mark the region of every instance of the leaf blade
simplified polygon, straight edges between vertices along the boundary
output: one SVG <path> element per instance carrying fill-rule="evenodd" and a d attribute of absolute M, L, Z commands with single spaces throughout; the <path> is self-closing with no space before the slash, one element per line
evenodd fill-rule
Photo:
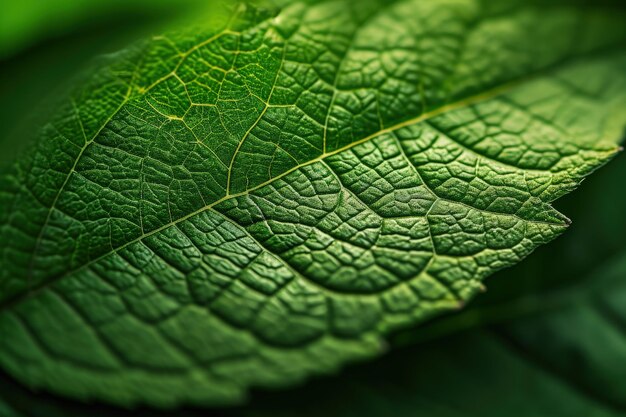
<path fill-rule="evenodd" d="M 571 45 L 521 62 L 494 65 L 496 75 L 467 84 L 462 65 L 442 77 L 449 90 L 412 82 L 413 75 L 401 65 L 394 67 L 403 77 L 389 77 L 393 92 L 378 84 L 376 70 L 368 80 L 340 75 L 365 72 L 365 62 L 373 61 L 379 72 L 387 63 L 387 54 L 374 59 L 368 41 L 373 32 L 405 53 L 399 34 L 424 31 L 406 19 L 387 41 L 378 31 L 415 4 L 403 2 L 387 7 L 374 2 L 358 12 L 345 2 L 315 6 L 291 5 L 277 15 L 253 11 L 198 42 L 181 35 L 175 42 L 165 35 L 146 47 L 113 58 L 114 65 L 87 90 L 108 91 L 104 109 L 91 115 L 88 99 L 68 109 L 50 129 L 23 177 L 11 178 L 18 188 L 2 234 L 7 242 L 19 239 L 24 248 L 5 247 L 1 282 L 4 301 L 0 325 L 12 337 L 2 343 L 4 368 L 26 382 L 70 395 L 128 404 L 143 402 L 167 407 L 180 402 L 213 403 L 238 401 L 249 385 L 283 385 L 381 351 L 381 334 L 425 319 L 444 310 L 457 308 L 482 288 L 482 278 L 516 262 L 563 231 L 568 221 L 548 204 L 575 186 L 615 153 L 614 130 L 623 124 L 623 52 L 587 52 L 600 47 L 614 48 L 620 32 L 579 45 L 582 59 L 562 63 Z M 562 27 L 578 31 L 575 11 L 566 7 L 551 14 L 513 4 L 505 29 L 500 15 L 480 15 L 473 1 L 424 5 L 424 14 L 456 22 L 458 32 L 478 24 L 466 15 L 478 15 L 480 30 L 461 38 L 470 57 L 483 49 L 483 34 L 497 34 L 495 48 L 504 40 L 527 46 L 535 39 L 518 39 L 528 22 L 543 15 L 544 30 L 554 24 L 555 13 L 566 17 Z M 293 59 L 311 46 L 308 36 L 318 31 L 320 14 L 346 23 L 333 41 L 343 46 L 343 53 L 332 57 L 330 40 L 316 39 L 331 57 L 302 62 Z M 538 66 L 543 72 L 503 91 L 503 78 L 514 79 Z M 444 46 L 450 39 L 433 27 L 428 34 Z M 44 167 L 57 173 L 41 184 L 37 175 Z M 606 74 L 607 84 L 595 84 L 588 74 Z M 20 188 L 20 179 L 33 188 L 29 194 Z M 441 88 L 441 78 L 423 78 Z M 334 63 L 335 73 L 324 67 L 328 58 Z M 415 51 L 404 56 L 415 67 Z M 314 105 L 299 102 L 305 92 Z M 28 256 L 9 257 L 25 248 Z M 615 17 L 601 14 L 604 25 Z M 483 91 L 490 82 L 496 91 Z"/>

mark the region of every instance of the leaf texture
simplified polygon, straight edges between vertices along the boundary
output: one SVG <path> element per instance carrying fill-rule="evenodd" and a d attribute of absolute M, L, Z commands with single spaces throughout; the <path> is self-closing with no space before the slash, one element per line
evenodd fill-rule
<path fill-rule="evenodd" d="M 626 370 L 626 279 L 626 243 L 622 237 L 626 219 L 618 215 L 626 210 L 626 201 L 619 179 L 626 175 L 626 155 L 620 155 L 611 165 L 586 182 L 581 190 L 558 204 L 576 219 L 575 227 L 555 243 L 539 250 L 530 258 L 510 269 L 494 275 L 488 293 L 462 313 L 440 318 L 416 330 L 405 331 L 393 337 L 394 353 L 374 362 L 349 369 L 338 377 L 321 379 L 285 393 L 269 393 L 255 397 L 249 406 L 228 416 L 288 416 L 296 414 L 304 416 L 371 416 L 390 415 L 405 417 L 418 415 L 437 416 L 591 416 L 622 417 L 626 415 L 626 387 L 622 383 Z M 314 410 L 301 411 L 302 404 L 316 403 Z M 585 215 L 591 208 L 594 216 Z"/>
<path fill-rule="evenodd" d="M 574 228 L 558 241 L 535 252 L 533 256 L 510 269 L 497 273 L 490 281 L 489 291 L 463 312 L 442 317 L 419 328 L 401 332 L 391 337 L 394 353 L 369 363 L 351 367 L 335 377 L 320 378 L 290 390 L 274 392 L 256 392 L 248 405 L 217 411 L 219 417 L 334 416 L 340 417 L 392 415 L 398 417 L 421 415 L 442 417 L 524 415 L 622 417 L 626 415 L 625 401 L 622 380 L 626 366 L 620 346 L 625 339 L 618 323 L 626 318 L 626 303 L 615 303 L 626 288 L 624 278 L 626 262 L 623 234 L 626 219 L 616 215 L 626 210 L 626 201 L 620 182 L 613 180 L 626 174 L 626 155 L 621 156 L 583 185 L 581 190 L 559 202 L 558 206 L 576 219 Z M 94 413 L 93 405 L 33 393 L 0 374 L 0 397 L 29 417 L 80 417 Z M 206 415 L 207 410 L 187 408 L 178 411 L 132 410 L 99 405 L 96 412 L 99 417 L 198 417 Z M 514 337 L 515 329 L 540 329 L 554 321 L 556 316 L 569 317 L 540 338 Z M 605 319 L 599 310 L 610 304 L 617 320 Z M 516 342 L 525 342 L 527 349 L 520 349 Z M 595 216 L 585 215 L 592 208 Z"/>
<path fill-rule="evenodd" d="M 603 8 L 580 8 L 563 1 L 551 3 L 407 0 L 394 2 L 351 2 L 293 3 L 271 10 L 238 5 L 224 26 L 171 32 L 106 58 L 43 130 L 37 146 L 3 176 L 1 193 L 0 364 L 13 376 L 31 386 L 81 398 L 92 398 L 122 404 L 148 403 L 159 407 L 185 403 L 221 404 L 238 401 L 250 386 L 282 386 L 383 350 L 383 334 L 460 306 L 482 288 L 483 278 L 516 262 L 564 231 L 569 221 L 549 205 L 613 156 L 626 119 L 626 67 L 624 14 Z"/>

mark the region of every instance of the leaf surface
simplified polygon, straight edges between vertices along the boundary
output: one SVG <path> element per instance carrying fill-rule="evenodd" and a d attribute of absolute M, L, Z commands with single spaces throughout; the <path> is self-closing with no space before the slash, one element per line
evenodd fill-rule
<path fill-rule="evenodd" d="M 382 336 L 395 328 L 416 324 L 438 313 L 458 308 L 481 289 L 484 277 L 513 264 L 561 233 L 569 221 L 549 205 L 614 155 L 626 117 L 623 13 L 603 8 L 580 8 L 561 1 L 543 5 L 512 1 L 491 5 L 473 1 L 354 2 L 292 3 L 275 10 L 238 6 L 224 26 L 169 33 L 107 58 L 42 131 L 37 147 L 3 176 L 0 213 L 2 252 L 0 283 L 0 365 L 23 383 L 71 396 L 127 404 L 228 403 L 238 401 L 250 386 L 282 386 L 383 351 Z"/>
<path fill-rule="evenodd" d="M 584 184 L 581 190 L 559 201 L 559 207 L 571 214 L 575 221 L 574 227 L 564 236 L 514 267 L 493 276 L 488 292 L 463 312 L 438 319 L 421 328 L 399 333 L 391 339 L 395 349 L 390 355 L 371 362 L 346 369 L 340 375 L 316 379 L 302 386 L 286 391 L 255 393 L 247 406 L 220 411 L 186 409 L 165 412 L 126 410 L 115 407 L 99 407 L 32 393 L 0 375 L 0 397 L 23 409 L 27 417 L 75 416 L 94 415 L 100 417 L 201 417 L 208 413 L 222 417 L 329 416 L 378 416 L 391 414 L 398 417 L 421 415 L 441 417 L 524 415 L 623 417 L 626 413 L 621 378 L 626 369 L 623 354 L 614 343 L 589 343 L 590 339 L 619 341 L 619 327 L 608 320 L 595 321 L 594 326 L 578 325 L 589 321 L 583 318 L 600 306 L 624 291 L 625 244 L 622 231 L 626 225 L 626 219 L 616 215 L 626 210 L 626 200 L 619 179 L 626 175 L 626 158 L 621 154 L 616 160 Z M 531 338 L 530 349 L 521 351 L 510 344 L 513 331 L 522 327 L 539 329 L 556 316 L 569 316 L 565 324 L 554 328 L 549 337 Z M 626 317 L 625 304 L 620 303 L 615 310 L 621 318 Z M 577 339 L 564 342 L 563 335 L 569 334 L 574 326 Z M 550 346 L 542 358 L 533 352 L 544 349 L 546 345 Z M 608 373 L 601 363 L 611 363 L 611 369 Z M 560 367 L 564 358 L 572 362 Z M 595 216 L 587 216 L 591 207 Z M 524 342 L 525 337 L 512 340 Z"/>
<path fill-rule="evenodd" d="M 622 383 L 626 370 L 626 335 L 624 324 L 626 320 L 626 243 L 622 237 L 626 221 L 620 214 L 626 210 L 626 201 L 620 181 L 626 174 L 626 155 L 620 155 L 611 165 L 585 183 L 581 190 L 558 204 L 572 214 L 575 224 L 566 235 L 513 268 L 494 275 L 488 292 L 464 312 L 439 319 L 417 330 L 403 332 L 392 339 L 396 350 L 390 355 L 374 362 L 349 369 L 334 379 L 321 379 L 286 393 L 274 393 L 257 396 L 247 408 L 234 412 L 231 416 L 286 416 L 290 415 L 377 416 L 389 413 L 399 417 L 419 415 L 438 416 L 501 416 L 505 415 L 594 416 L 626 416 L 626 392 Z M 316 409 L 308 414 L 296 410 L 315 400 Z M 594 216 L 586 215 L 592 208 Z"/>

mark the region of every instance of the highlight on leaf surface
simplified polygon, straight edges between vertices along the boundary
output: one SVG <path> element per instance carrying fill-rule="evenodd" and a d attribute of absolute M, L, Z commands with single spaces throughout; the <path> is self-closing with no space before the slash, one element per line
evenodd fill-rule
<path fill-rule="evenodd" d="M 570 221 L 550 205 L 614 155 L 626 121 L 626 32 L 620 10 L 555 2 L 452 0 L 362 1 L 293 2 L 271 7 L 238 4 L 221 23 L 161 34 L 102 60 L 99 68 L 71 92 L 66 104 L 42 130 L 38 144 L 3 174 L 0 192 L 0 334 L 0 367 L 26 385 L 81 399 L 169 407 L 183 403 L 217 405 L 239 402 L 251 386 L 287 386 L 312 374 L 332 372 L 345 363 L 381 353 L 385 334 L 461 306 L 481 289 L 484 277 L 515 263 L 563 232 Z"/>

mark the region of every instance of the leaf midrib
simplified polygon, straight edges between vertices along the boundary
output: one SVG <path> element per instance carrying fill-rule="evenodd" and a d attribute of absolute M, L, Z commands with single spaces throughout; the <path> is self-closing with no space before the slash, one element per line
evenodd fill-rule
<path fill-rule="evenodd" d="M 137 65 L 134 72 L 129 81 L 127 90 L 119 105 L 115 109 L 104 121 L 92 136 L 88 139 L 85 133 L 82 120 L 78 112 L 74 103 L 73 104 L 76 113 L 76 117 L 82 132 L 85 142 L 74 161 L 63 182 L 55 195 L 50 207 L 49 207 L 44 221 L 37 236 L 32 254 L 30 258 L 27 274 L 27 281 L 29 288 L 34 270 L 34 264 L 46 229 L 50 221 L 53 212 L 63 191 L 67 185 L 84 153 L 95 140 L 99 137 L 101 133 L 112 120 L 129 102 L 133 95 L 134 90 L 137 89 L 140 94 L 144 95 L 163 82 L 173 76 L 176 76 L 176 71 L 189 56 L 193 52 L 225 35 L 239 33 L 231 30 L 230 27 L 240 12 L 242 10 L 236 10 L 229 19 L 224 28 L 208 38 L 191 47 L 179 56 L 180 58 L 173 70 L 158 79 L 145 88 L 134 85 L 136 74 L 140 64 Z M 266 21 L 264 20 L 254 26 L 258 26 Z M 2 304 L 0 304 L 0 312 L 4 309 Z"/>
<path fill-rule="evenodd" d="M 425 121 L 448 112 L 485 101 L 504 94 L 525 83 L 544 75 L 555 71 L 564 66 L 587 59 L 614 53 L 623 49 L 619 44 L 611 44 L 591 51 L 562 58 L 553 64 L 494 87 L 487 91 L 463 98 L 455 102 L 446 104 L 418 116 L 379 130 L 359 140 L 333 151 L 324 153 L 309 161 L 295 166 L 271 179 L 241 192 L 232 194 L 228 193 L 223 197 L 188 214 L 161 226 L 99 256 L 71 270 L 54 277 L 46 279 L 24 292 L 9 298 L 0 303 L 0 312 L 10 308 L 14 305 L 34 295 L 51 284 L 95 263 L 118 251 L 201 213 L 227 200 L 245 195 L 272 183 L 301 168 L 320 161 L 328 157 L 344 151 L 384 134 L 421 122 Z M 116 110 L 112 113 L 84 147 L 74 163 L 75 167 L 83 152 L 105 127 L 108 123 L 130 99 L 136 86 L 129 82 L 129 91 Z M 228 33 L 237 33 L 230 30 L 229 25 L 199 44 L 203 45 Z M 140 94 L 144 94 L 160 82 L 172 76 L 171 72 L 151 84 L 149 88 L 137 90 Z M 62 193 L 65 185 L 71 176 L 71 170 L 55 198 L 55 202 Z M 50 219 L 54 206 L 51 206 L 46 217 L 46 222 Z M 32 266 L 27 273 L 29 284 L 32 277 Z M 528 220 L 534 223 L 562 224 L 533 220 Z M 41 230 L 37 241 L 41 240 L 45 229 L 45 225 Z M 252 27 L 258 27 L 268 21 L 264 19 Z M 37 251 L 34 251 L 31 264 L 36 258 Z M 465 146 L 454 139 L 449 139 L 465 148 Z M 196 45 L 185 52 L 198 49 Z M 612 150 L 616 152 L 621 148 L 617 146 Z M 234 18 L 229 20 L 228 25 L 232 24 Z M 241 12 L 237 9 L 234 14 Z M 490 159 L 483 155 L 479 155 L 484 158 Z M 509 213 L 500 214 L 515 215 Z"/>
<path fill-rule="evenodd" d="M 324 153 L 315 158 L 294 167 L 260 184 L 238 193 L 229 193 L 217 200 L 202 207 L 197 210 L 141 235 L 75 268 L 57 276 L 47 279 L 30 289 L 7 300 L 0 304 L 0 312 L 8 309 L 26 299 L 33 296 L 54 283 L 72 274 L 90 266 L 107 257 L 129 246 L 187 220 L 231 199 L 247 195 L 280 179 L 306 166 L 314 164 L 324 159 L 350 149 L 382 135 L 394 132 L 402 128 L 416 124 L 446 113 L 495 98 L 512 90 L 516 87 L 531 79 L 553 70 L 548 68 L 535 74 L 517 80 L 502 84 L 485 92 L 465 98 L 456 102 L 447 104 L 415 117 L 398 123 L 392 126 L 381 129 L 359 140 L 332 151 Z M 534 223 L 561 225 L 561 223 L 553 223 L 536 220 L 527 220 Z M 501 213 L 508 215 L 514 214 Z"/>

